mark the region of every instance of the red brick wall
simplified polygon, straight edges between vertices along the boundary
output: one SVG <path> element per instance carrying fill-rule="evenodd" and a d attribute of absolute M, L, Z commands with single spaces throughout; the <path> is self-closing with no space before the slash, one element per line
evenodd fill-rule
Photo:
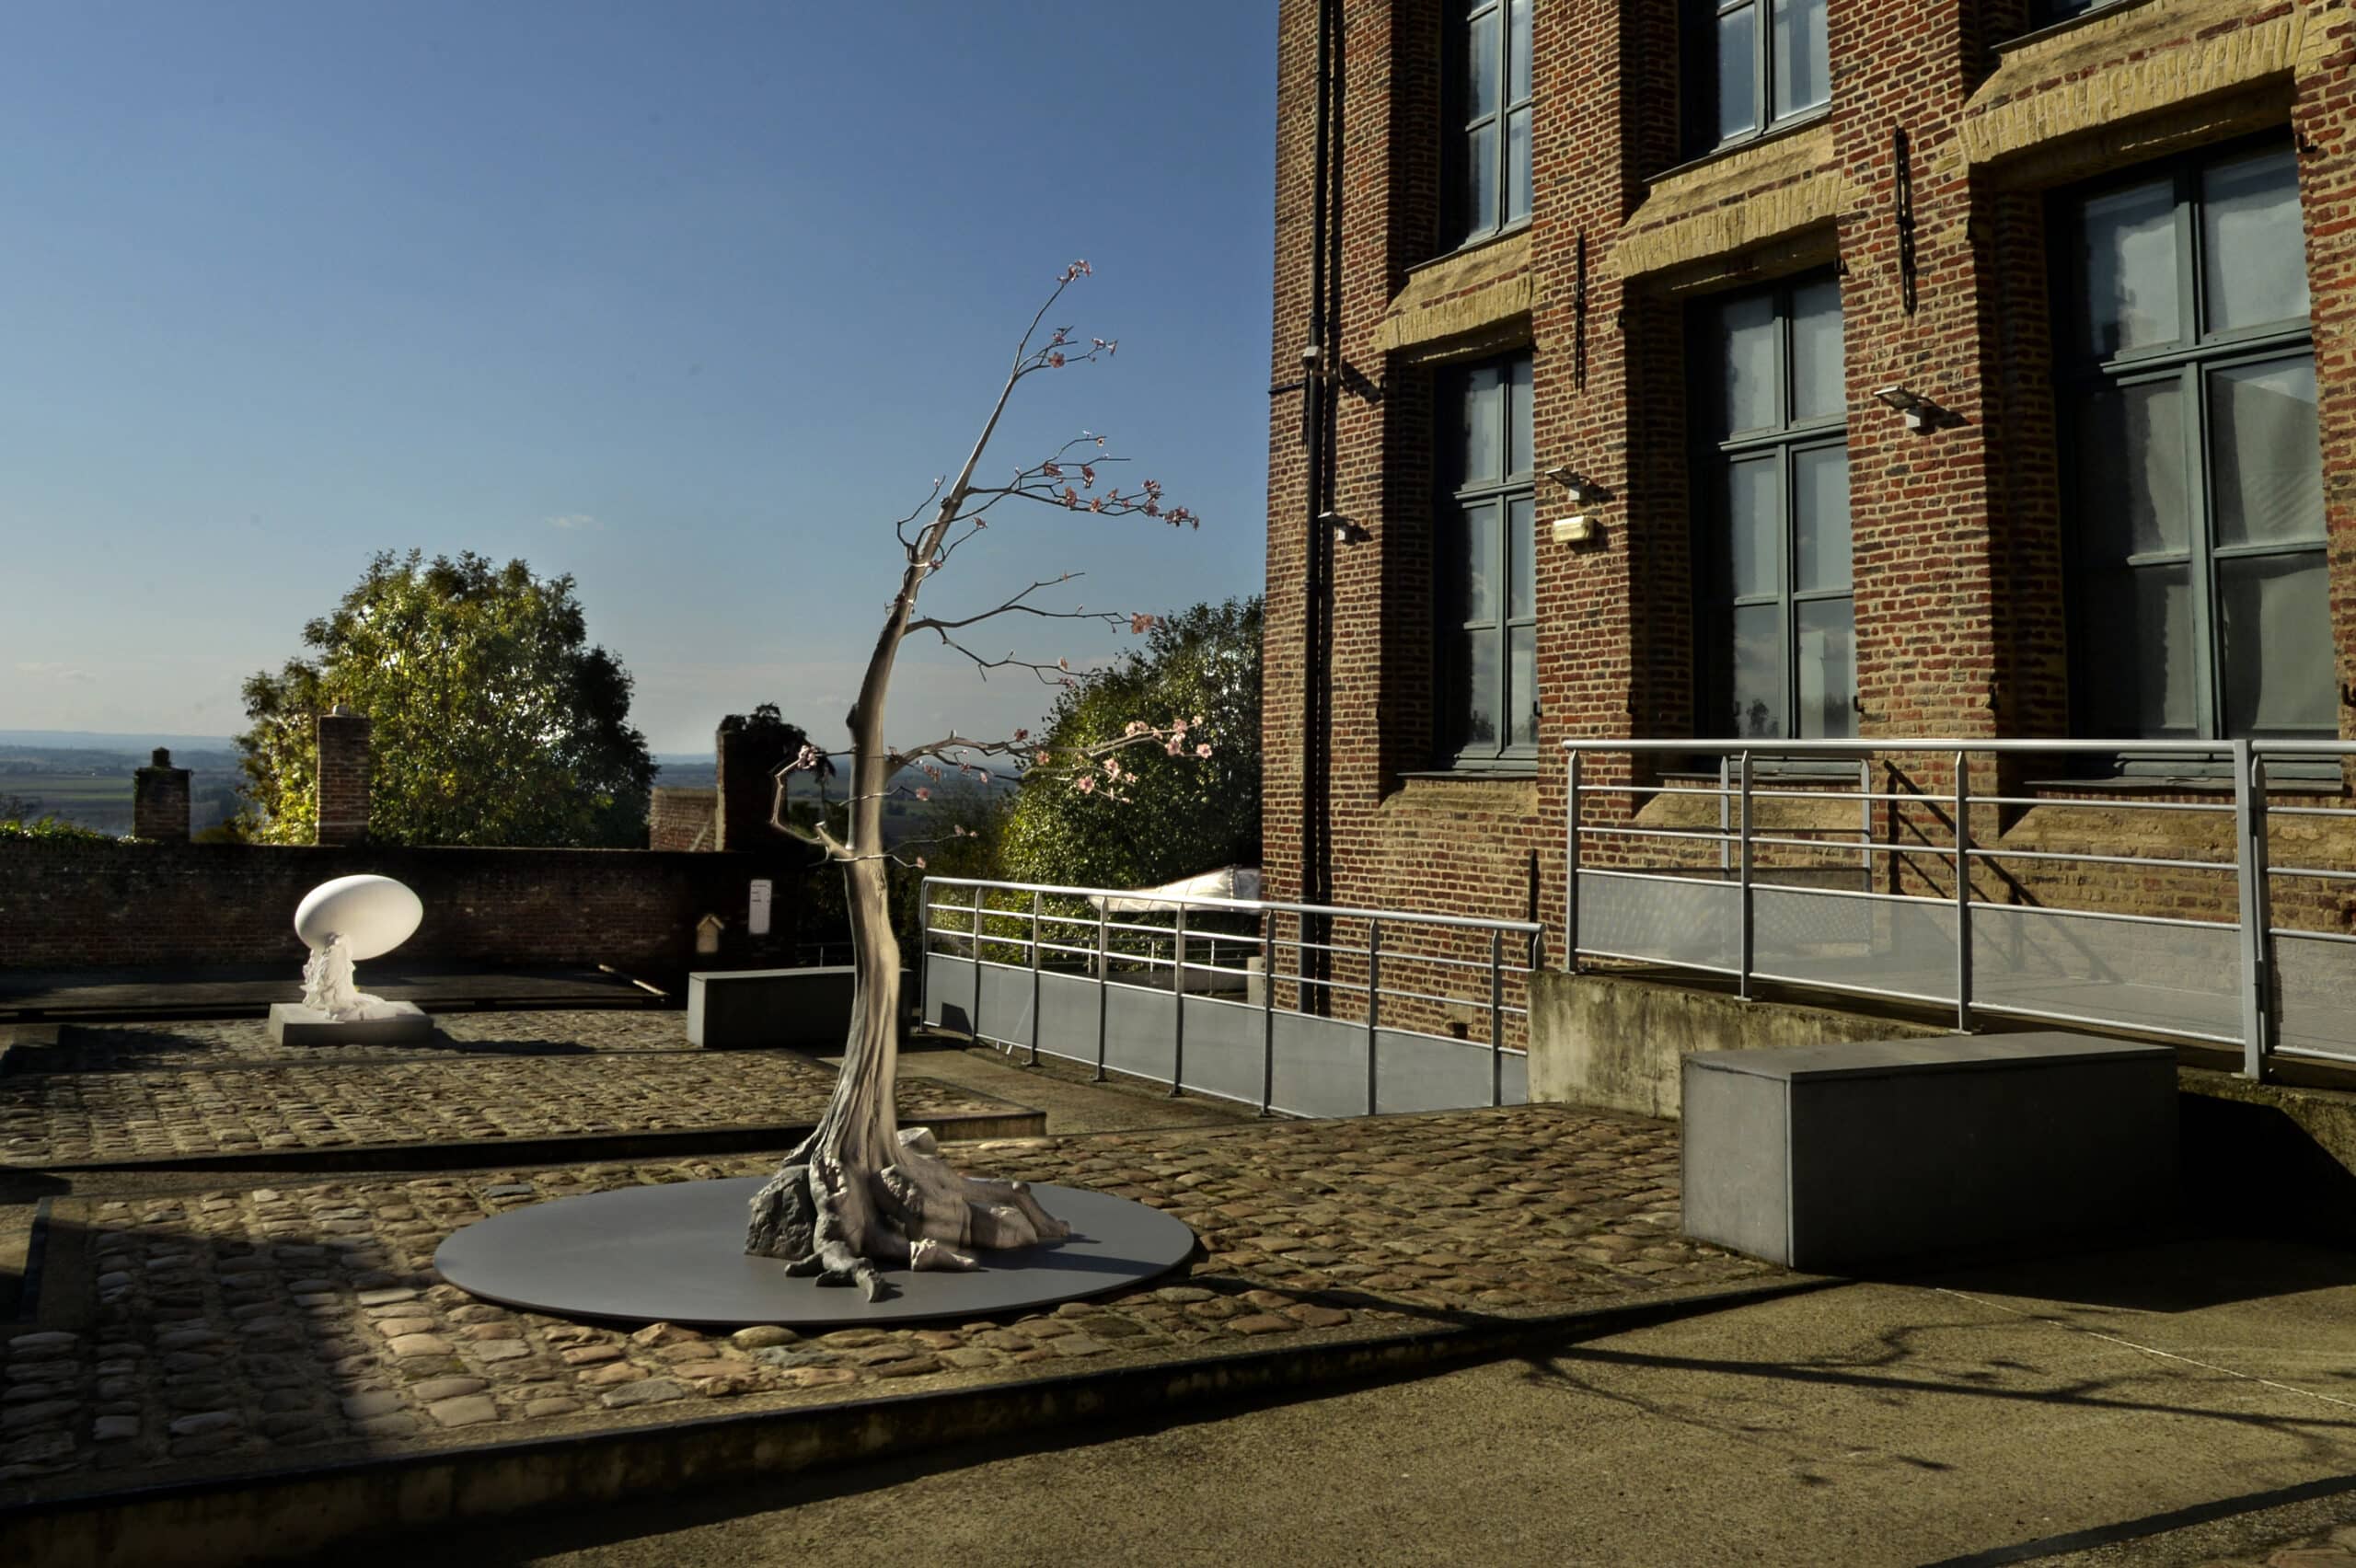
<path fill-rule="evenodd" d="M 717 850 L 717 791 L 713 790 L 656 787 L 652 792 L 650 807 L 650 848 L 655 850 L 687 851 Z"/>
<path fill-rule="evenodd" d="M 2067 625 L 2048 327 L 2044 192 L 2119 156 L 2090 136 L 1991 167 L 1963 156 L 1961 131 L 1999 60 L 1990 46 L 2026 27 L 2026 0 L 1831 0 L 1831 163 L 1849 192 L 1839 213 L 1813 231 L 1623 283 L 1614 247 L 1652 221 L 1641 212 L 1657 176 L 1679 163 L 1675 5 L 1536 3 L 1535 196 L 1529 267 L 1542 289 L 1526 331 L 1535 352 L 1537 466 L 1577 468 L 1605 490 L 1594 545 L 1554 547 L 1543 524 L 1569 510 L 1559 488 L 1539 481 L 1541 752 L 1534 778 L 1415 778 L 1430 765 L 1430 364 L 1446 343 L 1387 353 L 1378 334 L 1412 269 L 1437 253 L 1440 6 L 1432 0 L 1345 0 L 1344 286 L 1336 505 L 1372 536 L 1337 552 L 1327 805 L 1334 903 L 1520 917 L 1534 861 L 1551 963 L 1561 962 L 1565 738 L 1673 737 L 1692 732 L 1693 640 L 1683 315 L 1693 297 L 1836 261 L 1842 273 L 1862 723 L 1866 735 L 1956 737 L 2068 734 Z M 2274 92 L 2300 140 L 2342 680 L 2356 678 L 2356 15 L 2343 6 L 2306 6 L 2326 46 Z M 1273 897 L 1301 889 L 1308 480 L 1296 398 L 1270 404 L 1265 863 Z M 1281 0 L 1271 379 L 1296 379 L 1310 307 L 1315 0 Z M 1891 131 L 1910 135 L 1919 271 L 1915 310 L 1901 298 Z M 1902 381 L 1960 417 L 1955 427 L 1918 436 L 1871 394 Z M 2208 113 L 2185 137 L 2240 135 L 2254 122 L 2241 110 Z M 2137 48 L 2176 47 L 2214 29 L 2213 8 L 2187 7 L 2182 38 Z M 2283 14 L 2279 4 L 2247 7 L 2235 29 Z M 1919 788 L 1949 783 L 1919 759 L 1909 767 Z M 1580 241 L 1587 252 L 1585 312 L 1578 311 Z"/>
<path fill-rule="evenodd" d="M 426 909 L 419 931 L 387 963 L 443 960 L 503 964 L 608 964 L 650 977 L 688 969 L 790 963 L 802 883 L 800 858 L 583 849 L 146 845 L 33 840 L 0 846 L 0 968 L 43 969 L 284 963 L 295 974 L 306 953 L 291 927 L 294 909 L 308 890 L 335 877 L 367 871 L 390 876 L 416 891 Z M 756 876 L 773 880 L 775 901 L 771 936 L 756 940 L 744 935 L 749 882 Z M 692 959 L 695 923 L 708 913 L 728 922 L 718 959 Z"/>

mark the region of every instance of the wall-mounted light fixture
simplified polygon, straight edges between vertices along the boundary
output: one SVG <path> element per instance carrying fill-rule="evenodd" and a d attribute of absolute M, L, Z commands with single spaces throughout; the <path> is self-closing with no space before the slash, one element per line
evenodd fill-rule
<path fill-rule="evenodd" d="M 1931 432 L 1956 421 L 1950 412 L 1906 386 L 1900 385 L 1883 388 L 1875 394 L 1877 400 L 1903 414 L 1908 430 L 1918 433 Z"/>
<path fill-rule="evenodd" d="M 1556 467 L 1545 470 L 1546 476 L 1564 488 L 1573 504 L 1585 504 L 1603 498 L 1603 491 L 1600 485 L 1567 467 Z"/>
<path fill-rule="evenodd" d="M 1336 512 L 1329 511 L 1321 514 L 1321 521 L 1330 528 L 1333 539 L 1338 545 L 1351 545 L 1368 541 L 1371 536 L 1370 531 L 1352 518 Z"/>

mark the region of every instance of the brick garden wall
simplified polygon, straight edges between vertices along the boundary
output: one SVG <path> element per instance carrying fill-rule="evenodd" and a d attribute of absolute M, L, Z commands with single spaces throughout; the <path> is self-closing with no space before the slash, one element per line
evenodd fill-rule
<path fill-rule="evenodd" d="M 792 960 L 803 857 L 629 850 L 134 844 L 32 841 L 0 846 L 0 968 L 72 969 L 135 965 L 301 964 L 306 952 L 291 928 L 294 911 L 306 892 L 335 877 L 369 871 L 392 877 L 413 889 L 424 904 L 424 920 L 398 959 L 524 964 L 606 964 L 651 978 L 699 967 L 782 965 Z M 758 940 L 744 932 L 750 880 L 764 875 L 776 884 L 772 932 Z M 708 913 L 726 922 L 718 956 L 694 957 L 694 927 Z"/>
<path fill-rule="evenodd" d="M 1343 325 L 1335 370 L 1337 507 L 1371 534 L 1336 552 L 1328 772 L 1317 792 L 1305 778 L 1307 469 L 1297 397 L 1271 399 L 1265 841 L 1271 897 L 1300 895 L 1304 819 L 1322 792 L 1334 903 L 1522 917 L 1535 894 L 1559 963 L 1565 792 L 1559 741 L 1693 733 L 1693 589 L 1683 316 L 1692 301 L 1816 267 L 1840 269 L 1845 329 L 1859 689 L 1866 737 L 2070 734 L 2062 500 L 2047 313 L 2046 192 L 2101 172 L 2269 128 L 2297 139 L 2318 374 L 2339 680 L 2356 679 L 2356 7 L 2347 0 L 2145 0 L 2028 40 L 2027 0 L 1830 0 L 1831 110 L 1815 122 L 1690 164 L 1678 148 L 1678 6 L 1670 0 L 1535 4 L 1534 213 L 1528 227 L 1458 251 L 1438 234 L 1442 25 L 1460 11 L 1428 0 L 1344 0 Z M 1594 544 L 1555 547 L 1543 524 L 1571 510 L 1559 488 L 1538 481 L 1540 756 L 1531 777 L 1431 776 L 1431 375 L 1450 358 L 1485 358 L 1520 343 L 1534 352 L 1537 467 L 1573 467 L 1602 486 Z M 1279 14 L 1272 385 L 1299 377 L 1310 303 L 1316 0 L 1282 0 Z M 2036 814 L 1978 830 L 2091 846 L 2132 820 L 2140 849 L 2201 856 L 2206 818 Z M 1900 272 L 1892 130 L 1910 136 L 1917 248 L 1917 303 L 1906 308 Z M 1961 417 L 1960 426 L 1918 437 L 1871 394 L 1902 381 Z M 2103 905 L 2184 913 L 2184 890 L 2163 877 L 2086 894 Z M 2025 875 L 2006 895 L 2069 901 L 2065 880 Z M 2350 911 L 2320 896 L 2296 923 L 2346 929 Z M 1934 761 L 1907 764 L 1916 788 L 1947 790 Z M 1991 769 L 1976 793 L 2027 787 Z"/>

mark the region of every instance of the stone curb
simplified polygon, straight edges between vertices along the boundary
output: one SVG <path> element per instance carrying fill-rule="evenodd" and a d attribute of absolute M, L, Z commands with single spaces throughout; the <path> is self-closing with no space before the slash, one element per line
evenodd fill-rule
<path fill-rule="evenodd" d="M 171 1155 L 148 1159 L 0 1165 L 0 1170 L 43 1174 L 162 1171 L 301 1171 L 306 1174 L 359 1170 L 395 1172 L 480 1169 L 491 1165 L 541 1165 L 778 1151 L 790 1148 L 814 1131 L 815 1122 L 711 1128 L 688 1128 L 459 1142 L 299 1146 L 233 1153 Z M 971 1142 L 1045 1136 L 1045 1113 L 1010 1104 L 1006 1111 L 908 1119 L 931 1128 L 941 1142 Z"/>
<path fill-rule="evenodd" d="M 184 1482 L 26 1504 L 0 1511 L 0 1561 L 75 1568 L 170 1562 L 189 1568 L 305 1556 L 389 1532 L 687 1492 L 1014 1434 L 1208 1409 L 1253 1398 L 1379 1381 L 1814 1291 L 1840 1282 L 1806 1276 L 1530 1319 L 1497 1320 L 966 1388 L 350 1461 L 308 1469 Z"/>
<path fill-rule="evenodd" d="M 240 1021 L 255 1017 L 255 1004 L 250 1001 L 190 1001 L 147 1005 L 110 1003 L 78 1006 L 72 1004 L 0 1004 L 0 1025 L 12 1023 L 27 1025 Z M 682 1011 L 667 993 L 618 992 L 614 996 L 519 993 L 502 997 L 445 998 L 434 1001 L 413 997 L 435 1015 L 514 1011 Z"/>

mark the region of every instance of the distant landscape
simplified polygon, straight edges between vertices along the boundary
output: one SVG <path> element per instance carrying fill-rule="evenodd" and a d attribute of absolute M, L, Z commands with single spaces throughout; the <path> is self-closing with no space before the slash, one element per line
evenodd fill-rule
<path fill-rule="evenodd" d="M 200 832 L 228 821 L 241 809 L 237 789 L 241 777 L 233 741 L 229 737 L 0 730 L 0 820 L 21 813 L 28 820 L 47 816 L 94 831 L 127 836 L 133 824 L 133 777 L 158 745 L 170 749 L 174 765 L 191 769 L 191 832 Z M 659 787 L 711 789 L 717 780 L 713 758 L 688 754 L 657 756 Z M 935 813 L 907 795 L 886 802 L 887 836 L 895 842 L 918 834 Z M 1011 786 L 958 779 L 953 771 L 945 783 L 932 787 L 943 802 L 959 788 L 995 790 Z M 804 776 L 794 779 L 793 797 L 814 798 L 815 786 Z M 913 770 L 904 770 L 902 781 L 912 788 L 931 782 Z M 829 791 L 839 799 L 838 782 Z"/>
<path fill-rule="evenodd" d="M 154 747 L 168 746 L 175 765 L 191 769 L 191 830 L 200 832 L 225 822 L 238 811 L 238 767 L 233 743 L 226 737 L 99 734 L 72 732 L 0 731 L 0 817 L 22 816 L 29 820 L 46 816 L 99 832 L 127 836 L 133 827 L 133 773 L 148 763 Z"/>

